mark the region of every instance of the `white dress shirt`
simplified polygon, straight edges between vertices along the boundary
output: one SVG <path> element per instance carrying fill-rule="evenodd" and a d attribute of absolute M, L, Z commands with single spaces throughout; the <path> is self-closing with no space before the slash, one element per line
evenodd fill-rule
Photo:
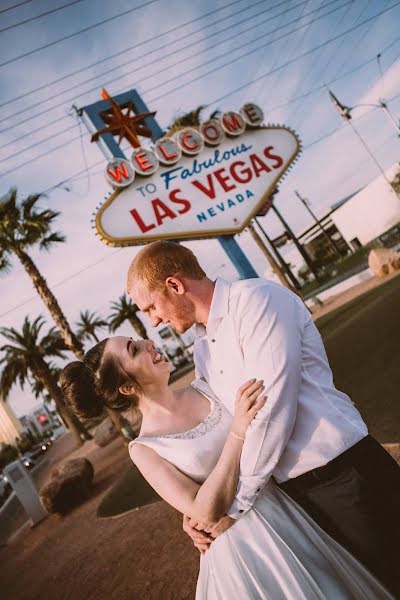
<path fill-rule="evenodd" d="M 263 379 L 266 387 L 267 401 L 247 430 L 241 458 L 240 475 L 236 496 L 228 514 L 236 520 L 251 508 L 259 492 L 273 475 L 277 482 L 282 482 L 325 464 L 368 435 L 367 427 L 349 397 L 335 388 L 331 371 L 321 337 L 306 307 L 298 297 L 281 285 L 261 279 L 242 280 L 232 283 L 217 278 L 207 326 L 196 325 L 194 352 L 197 377 L 205 379 L 214 392 L 233 415 L 237 390 L 244 382 L 252 378 Z"/>

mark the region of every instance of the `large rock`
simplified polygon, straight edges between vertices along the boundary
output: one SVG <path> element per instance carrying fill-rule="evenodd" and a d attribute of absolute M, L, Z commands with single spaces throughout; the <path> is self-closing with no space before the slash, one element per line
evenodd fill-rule
<path fill-rule="evenodd" d="M 383 444 L 383 446 L 387 452 L 389 452 L 392 456 L 397 462 L 400 466 L 400 443 L 391 443 L 389 444 Z"/>
<path fill-rule="evenodd" d="M 105 446 L 118 436 L 119 434 L 117 430 L 109 417 L 105 418 L 96 429 L 94 436 L 94 440 L 97 445 L 101 447 Z"/>
<path fill-rule="evenodd" d="M 369 253 L 368 260 L 369 267 L 374 274 L 380 277 L 384 277 L 390 273 L 400 269 L 400 253 L 391 249 L 383 248 L 378 248 L 373 250 Z"/>
<path fill-rule="evenodd" d="M 76 458 L 67 461 L 52 471 L 49 479 L 40 490 L 40 497 L 44 506 L 49 513 L 55 513 L 64 514 L 88 497 L 93 479 L 94 471 L 92 464 L 85 458 Z"/>

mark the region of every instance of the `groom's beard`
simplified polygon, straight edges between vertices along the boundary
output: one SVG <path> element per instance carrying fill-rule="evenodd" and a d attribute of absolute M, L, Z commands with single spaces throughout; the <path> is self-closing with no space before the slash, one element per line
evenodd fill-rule
<path fill-rule="evenodd" d="M 177 333 L 182 334 L 192 327 L 194 323 L 194 307 L 191 302 L 186 301 L 183 305 L 179 302 L 173 304 L 173 309 L 171 310 L 169 322 L 170 326 L 174 328 Z"/>

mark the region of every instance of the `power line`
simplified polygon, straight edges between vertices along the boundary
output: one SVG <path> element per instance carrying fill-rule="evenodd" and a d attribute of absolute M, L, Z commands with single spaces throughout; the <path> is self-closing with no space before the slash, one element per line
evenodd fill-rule
<path fill-rule="evenodd" d="M 22 2 L 21 2 L 6 8 L 0 10 L 0 14 L 11 10 L 26 4 L 30 3 L 33 0 L 26 0 Z"/>
<path fill-rule="evenodd" d="M 249 54 L 273 44 L 278 41 L 291 35 L 304 27 L 308 26 L 310 23 L 308 22 L 271 41 L 268 42 L 246 53 L 245 53 L 223 65 L 230 64 Z M 76 96 L 72 97 L 61 103 L 59 103 L 47 110 L 43 110 L 35 115 L 29 117 L 18 122 L 18 126 L 30 121 L 34 118 L 38 117 L 64 105 L 66 101 L 76 100 L 76 99 L 89 93 L 92 91 L 97 90 L 97 84 L 96 86 Z M 44 127 L 46 127 L 56 122 L 59 123 L 67 117 L 58 118 L 28 133 L 13 140 L 6 145 L 13 143 L 25 138 L 28 135 L 40 130 Z M 236 47 L 235 51 L 245 47 L 260 39 L 264 39 L 266 34 L 265 33 L 243 44 Z M 349 0 L 345 4 L 335 8 L 320 16 L 310 21 L 314 22 L 329 15 L 353 0 Z M 152 73 L 150 75 L 138 80 L 135 85 L 137 85 L 156 75 L 165 71 L 165 68 L 161 68 L 160 70 Z M 198 55 L 195 53 L 178 61 L 168 67 L 168 69 L 172 68 Z M 191 68 L 168 79 L 168 83 L 192 72 L 192 68 Z M 236 33 L 221 41 L 208 47 L 207 51 L 227 41 L 227 40 L 236 38 L 237 34 Z M 147 67 L 160 59 L 156 59 L 143 67 L 136 68 L 122 77 L 124 77 L 143 68 Z M 210 63 L 215 63 L 216 58 L 212 57 L 201 64 L 198 68 L 205 66 Z M 165 82 L 161 82 L 143 92 L 146 93 L 164 85 L 165 85 Z M 284 26 L 272 30 L 267 33 L 273 33 L 297 21 L 297 19 L 288 23 Z M 228 50 L 218 56 L 217 60 L 225 56 L 232 54 L 232 50 Z M 121 75 L 102 83 L 103 85 L 107 85 L 112 82 L 121 78 Z M 0 132 L 1 134 L 15 127 L 15 124 L 4 128 Z M 200 78 L 215 71 L 215 69 L 203 74 Z M 331 4 L 338 1 L 336 0 L 332 0 Z M 260 24 L 258 23 L 255 27 L 256 27 Z M 221 67 L 217 67 L 218 70 Z"/>
<path fill-rule="evenodd" d="M 268 108 L 269 113 L 281 108 L 287 106 L 292 103 L 296 102 L 325 89 L 325 83 L 302 94 L 290 97 L 289 99 L 284 102 L 272 106 Z M 364 61 L 348 71 L 345 72 L 326 82 L 326 86 L 334 83 L 363 68 L 376 60 L 376 54 L 372 57 Z M 21 137 L 2 145 L 2 149 L 30 135 L 62 120 L 57 118 L 46 125 L 38 128 Z M 28 147 L 24 147 L 24 151 L 29 150 L 51 139 L 54 139 L 55 135 L 53 134 L 36 143 L 35 143 Z M 383 48 L 379 53 L 381 56 L 393 46 L 400 41 L 400 36 Z M 69 126 L 57 132 L 57 136 L 72 130 L 72 128 Z M 7 157 L 9 159 L 21 153 L 17 152 L 14 154 Z M 248 83 L 250 85 L 261 78 L 257 78 Z M 397 60 L 397 56 L 394 61 L 390 64 L 388 68 Z M 237 90 L 235 89 L 229 93 L 232 94 Z"/>
<path fill-rule="evenodd" d="M 56 189 L 61 188 L 65 184 L 76 179 L 78 179 L 86 174 L 86 168 L 84 168 L 67 178 L 48 188 L 42 192 L 45 195 Z M 303 151 L 331 136 L 335 133 L 341 130 L 345 131 L 346 129 L 340 125 L 339 126 L 313 141 L 303 147 Z M 97 172 L 102 172 L 104 168 L 104 158 L 88 166 L 87 170 L 91 172 L 94 169 L 101 165 L 102 165 L 102 169 Z M 367 111 L 355 119 L 357 121 L 361 120 L 370 114 L 376 107 L 371 110 Z M 400 97 L 400 94 L 391 97 L 388 101 L 390 102 Z"/>
<path fill-rule="evenodd" d="M 234 92 L 240 91 L 252 83 L 264 77 L 266 77 L 277 71 L 290 65 L 330 43 L 337 40 L 375 18 L 399 5 L 400 0 L 393 5 L 383 10 L 362 22 L 339 34 L 329 39 L 315 47 L 303 53 L 272 70 L 267 72 L 240 86 L 235 89 Z M 231 95 L 232 95 L 232 91 L 215 99 L 206 105 L 210 106 Z M 199 78 L 196 78 L 186 83 L 191 83 Z M 171 92 L 167 92 L 163 95 L 167 95 Z M 150 101 L 153 101 L 159 98 L 154 98 Z"/>
<path fill-rule="evenodd" d="M 71 72 L 68 74 L 53 80 L 18 96 L 12 98 L 0 104 L 0 107 L 2 107 L 49 87 L 66 79 L 74 76 L 121 55 L 138 48 L 152 41 L 155 38 L 151 37 L 139 43 L 123 49 L 102 59 L 96 61 L 86 66 Z M 215 9 L 184 23 L 178 25 L 158 35 L 158 37 L 162 37 L 177 30 L 181 29 L 186 26 L 205 18 L 243 1 L 244 0 L 236 0 L 216 9 Z M 230 15 L 219 20 L 220 23 L 227 18 L 234 16 Z M 258 5 L 257 1 L 253 6 Z"/>
<path fill-rule="evenodd" d="M 65 143 L 60 145 L 56 147 L 46 151 L 34 157 L 30 160 L 28 162 L 22 163 L 2 173 L 2 177 L 3 176 L 7 175 L 14 171 L 19 169 L 21 167 L 36 161 L 37 160 L 44 157 L 57 150 L 64 147 Z M 158 88 L 165 84 L 164 83 L 163 81 L 162 83 L 158 84 L 147 90 L 143 93 L 146 93 L 153 90 Z M 247 53 L 236 58 L 229 62 L 234 62 L 238 60 L 247 54 L 252 53 L 260 48 L 256 48 Z M 191 72 L 191 68 L 189 70 L 183 73 L 179 74 L 174 77 L 169 79 L 169 81 L 176 79 L 189 72 Z M 243 46 L 239 46 L 235 49 L 239 49 L 253 43 L 254 39 L 249 42 L 241 45 Z M 68 145 L 73 142 L 79 139 L 79 135 L 66 142 Z M 278 40 L 274 40 L 263 45 L 260 47 L 264 47 L 273 44 L 273 43 Z M 228 51 L 217 57 L 220 58 L 227 55 L 231 53 L 232 52 Z M 277 39 L 280 39 L 288 36 L 289 35 L 293 32 L 291 31 Z M 215 60 L 214 58 L 202 64 L 204 65 L 210 62 L 214 62 Z M 292 31 L 296 31 L 297 31 L 303 27 L 304 27 L 304 25 L 303 25 L 298 28 Z M 322 18 L 326 16 L 327 15 L 325 14 L 321 16 L 318 18 Z M 143 81 L 149 78 L 145 76 L 145 78 L 140 81 Z M 13 155 L 14 156 L 21 153 L 22 152 L 18 152 Z M 262 38 L 266 37 L 265 36 L 265 32 L 260 38 L 261 37 Z M 329 12 L 333 12 L 334 10 L 338 10 L 338 8 L 336 8 Z M 1 162 L 7 161 L 9 159 L 4 159 Z M 176 65 L 177 64 L 178 64 L 183 61 L 177 61 Z M 230 37 L 237 37 L 235 33 L 234 35 Z M 52 138 L 57 137 L 53 135 L 54 136 L 49 136 Z M 310 25 L 307 22 L 305 26 Z M 155 74 L 150 75 L 154 77 Z M 203 74 L 202 77 L 206 75 L 207 74 Z M 255 38 L 255 40 L 259 39 L 259 38 Z M 337 0 L 333 0 L 334 2 Z M 318 19 L 314 19 L 314 21 L 316 20 Z"/>
<path fill-rule="evenodd" d="M 279 44 L 275 50 L 271 66 L 273 69 L 277 65 L 279 60 L 281 58 L 281 50 L 284 48 L 285 44 L 283 43 L 280 49 Z M 298 41 L 295 47 L 294 51 L 300 47 L 300 45 L 305 38 L 308 31 L 310 27 L 310 23 L 304 30 L 300 37 L 302 41 Z M 259 87 L 259 91 L 255 92 L 254 97 L 262 98 L 262 93 L 265 87 L 266 83 L 267 82 L 263 82 Z M 304 5 L 300 18 L 304 17 L 304 12 L 308 6 L 310 0 L 307 0 Z M 272 87 L 275 82 L 274 80 L 271 84 Z M 293 56 L 293 52 L 292 52 L 290 56 Z"/>
<path fill-rule="evenodd" d="M 42 46 L 33 50 L 26 52 L 4 62 L 0 64 L 0 68 L 13 63 L 21 59 L 58 44 L 102 25 L 145 7 L 160 1 L 158 0 L 146 0 L 148 1 L 135 7 L 122 12 L 118 14 L 103 20 L 96 23 L 71 34 L 65 36 Z"/>
<path fill-rule="evenodd" d="M 80 3 L 85 0 L 74 0 L 66 4 L 53 9 L 47 11 L 38 15 L 6 27 L 2 29 L 0 29 L 0 33 L 4 32 L 23 25 L 48 15 L 59 11 L 67 7 Z"/>
<path fill-rule="evenodd" d="M 397 6 L 400 2 L 399 1 L 392 6 L 371 17 L 363 22 L 337 35 L 332 38 L 279 66 L 256 79 L 268 76 L 274 72 L 276 72 L 289 65 L 332 42 L 340 38 L 380 15 L 382 12 L 386 12 Z M 173 92 L 205 76 L 218 70 L 223 67 L 233 63 L 247 55 L 256 51 L 261 48 L 259 47 L 246 53 L 202 75 L 200 75 L 187 82 L 168 91 L 163 93 L 156 97 L 149 100 L 152 102 Z M 8 174 L 47 155 L 52 152 L 63 147 L 65 145 L 61 145 L 18 165 L 6 171 L 3 176 Z M 250 84 L 247 83 L 226 94 L 214 100 L 207 105 L 207 107 L 245 87 Z M 144 92 L 146 93 L 164 84 L 159 84 L 148 90 Z M 71 143 L 80 137 L 79 136 L 66 143 Z M 270 42 L 260 47 L 267 46 Z"/>
<path fill-rule="evenodd" d="M 308 80 L 310 85 L 313 85 L 315 81 L 319 79 L 318 74 L 322 72 L 323 68 L 325 73 L 326 73 L 332 59 L 335 55 L 335 48 L 328 48 L 327 52 L 330 53 L 330 57 L 325 60 L 324 65 L 322 70 L 321 65 L 324 54 L 324 51 L 317 55 L 313 60 L 313 64 L 310 69 L 305 78 L 306 82 Z M 335 32 L 339 31 L 340 26 L 346 17 L 353 7 L 354 3 L 348 5 L 346 10 L 340 15 L 338 20 L 335 26 Z M 292 116 L 293 122 L 295 122 L 300 106 L 300 105 L 296 107 Z M 301 84 L 299 92 L 303 87 L 305 82 L 304 79 Z M 317 73 L 318 76 L 316 77 L 313 72 Z M 353 24 L 357 22 L 357 18 L 356 20 Z"/>
<path fill-rule="evenodd" d="M 267 8 L 259 13 L 251 16 L 246 19 L 242 19 L 233 25 L 230 25 L 201 39 L 186 45 L 151 61 L 145 64 L 128 71 L 126 74 L 120 74 L 107 81 L 102 81 L 103 86 L 108 85 L 124 77 L 140 71 L 169 57 L 180 53 L 187 48 L 192 48 L 194 45 L 199 44 L 217 35 L 265 13 L 270 12 L 271 8 Z M 27 121 L 57 109 L 58 108 L 71 100 L 75 101 L 79 98 L 89 93 L 98 89 L 98 83 L 96 86 L 92 87 L 77 95 L 74 95 L 63 101 L 54 105 L 50 108 L 42 111 L 17 124 L 21 124 Z M 71 91 L 91 82 L 104 77 L 105 75 L 131 63 L 131 59 L 121 64 L 92 77 L 69 88 L 67 91 Z M 2 121 L 18 116 L 32 109 L 42 105 L 43 101 L 40 101 L 21 110 L 10 114 L 3 118 Z M 288 9 L 273 17 L 257 23 L 249 28 L 243 30 L 240 34 L 245 33 L 257 27 L 267 21 L 273 20 L 279 16 L 294 9 Z M 207 48 L 207 52 L 212 49 L 234 38 L 239 34 L 234 34 L 222 40 Z M 172 42 L 175 43 L 202 31 L 207 28 L 207 25 L 194 32 L 190 32 Z M 199 54 L 196 52 L 186 58 L 184 57 L 167 68 L 172 68 L 191 58 L 195 57 Z M 140 83 L 166 70 L 163 68 L 136 82 Z M 48 102 L 65 95 L 65 89 L 44 101 Z M 150 51 L 150 55 L 171 45 L 170 42 Z M 148 52 L 134 58 L 137 62 L 148 56 Z M 0 134 L 15 126 L 14 124 L 0 130 Z M 263 35 L 248 42 L 247 45 L 261 38 L 265 37 L 265 32 Z M 248 10 L 247 7 L 234 13 L 235 15 Z M 280 29 L 278 28 L 272 30 L 267 33 L 274 33 Z M 230 15 L 219 21 L 222 21 L 232 17 L 234 15 Z M 275 8 L 287 2 L 283 1 L 279 5 L 272 7 Z M 256 4 L 264 3 L 264 0 L 259 0 Z M 297 22 L 297 18 L 286 25 Z M 297 4 L 294 8 L 300 6 L 304 1 Z M 339 0 L 332 0 L 331 5 Z"/>
<path fill-rule="evenodd" d="M 187 85 L 192 82 L 202 78 L 207 75 L 242 58 L 247 55 L 253 53 L 261 48 L 273 43 L 278 40 L 274 40 L 273 42 L 268 42 L 259 47 L 241 55 L 215 68 L 204 74 L 198 76 L 189 81 L 182 84 L 168 91 L 163 93 L 156 97 L 150 100 L 153 101 L 165 96 Z M 263 76 L 267 76 L 274 72 L 276 72 L 288 65 L 291 64 L 331 42 L 342 37 L 356 28 L 360 27 L 364 23 L 360 23 L 359 25 L 354 26 L 348 30 L 339 34 L 308 51 L 292 59 L 270 71 Z M 3 176 L 7 175 L 22 167 L 35 161 L 65 146 L 62 144 L 54 148 L 36 156 L 31 159 L 12 168 L 2 173 Z M 161 83 L 143 92 L 147 93 L 165 84 Z M 67 142 L 69 144 L 79 139 L 79 135 L 78 137 L 72 139 Z M 285 37 L 298 30 L 296 28 L 290 32 L 282 37 Z M 217 99 L 207 105 L 213 104 L 221 99 Z M 175 79 L 183 75 L 181 74 L 169 80 Z M 246 86 L 240 86 L 238 90 Z M 231 95 L 232 92 L 223 96 Z M 229 50 L 228 52 L 224 54 L 229 54 Z M 372 16 L 368 21 L 373 18 Z M 400 4 L 400 0 L 399 2 L 396 4 Z M 306 22 L 306 26 L 308 25 Z"/>
<path fill-rule="evenodd" d="M 55 283 L 51 285 L 51 288 L 56 288 L 96 266 L 114 256 L 114 255 L 122 250 L 120 247 L 109 254 L 94 262 L 89 264 L 75 272 Z M 39 298 L 39 296 L 35 295 L 18 304 L 4 312 L 5 313 L 0 314 L 0 319 L 7 315 L 35 300 Z"/>
<path fill-rule="evenodd" d="M 376 54 L 375 56 L 359 64 L 353 68 L 320 85 L 302 94 L 290 97 L 287 101 L 274 105 L 268 109 L 271 112 L 283 107 L 287 106 L 292 103 L 303 99 L 315 93 L 320 91 L 325 90 L 325 85 L 329 85 L 338 81 L 350 75 L 359 70 L 372 63 L 376 61 Z M 400 41 L 400 37 L 397 38 L 380 52 L 382 54 L 388 50 L 394 45 Z M 389 69 L 398 59 L 398 55 L 389 66 Z"/>

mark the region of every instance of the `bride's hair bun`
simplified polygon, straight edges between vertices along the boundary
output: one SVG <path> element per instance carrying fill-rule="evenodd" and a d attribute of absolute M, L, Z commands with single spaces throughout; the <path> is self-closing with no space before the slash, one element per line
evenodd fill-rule
<path fill-rule="evenodd" d="M 105 404 L 101 397 L 96 393 L 93 377 L 86 365 L 81 361 L 73 361 L 67 365 L 63 370 L 60 379 L 60 383 L 63 390 L 65 399 L 68 405 L 77 416 L 83 418 L 89 418 L 101 416 L 105 408 Z"/>
<path fill-rule="evenodd" d="M 60 382 L 67 404 L 78 417 L 89 418 L 101 416 L 106 407 L 123 412 L 138 404 L 139 396 L 142 391 L 138 383 L 132 376 L 128 377 L 119 365 L 118 357 L 110 356 L 104 357 L 108 339 L 104 339 L 86 352 L 82 361 L 74 361 L 68 364 L 63 370 L 60 378 Z M 129 381 L 135 390 L 135 394 L 125 395 L 120 392 L 120 387 Z"/>

